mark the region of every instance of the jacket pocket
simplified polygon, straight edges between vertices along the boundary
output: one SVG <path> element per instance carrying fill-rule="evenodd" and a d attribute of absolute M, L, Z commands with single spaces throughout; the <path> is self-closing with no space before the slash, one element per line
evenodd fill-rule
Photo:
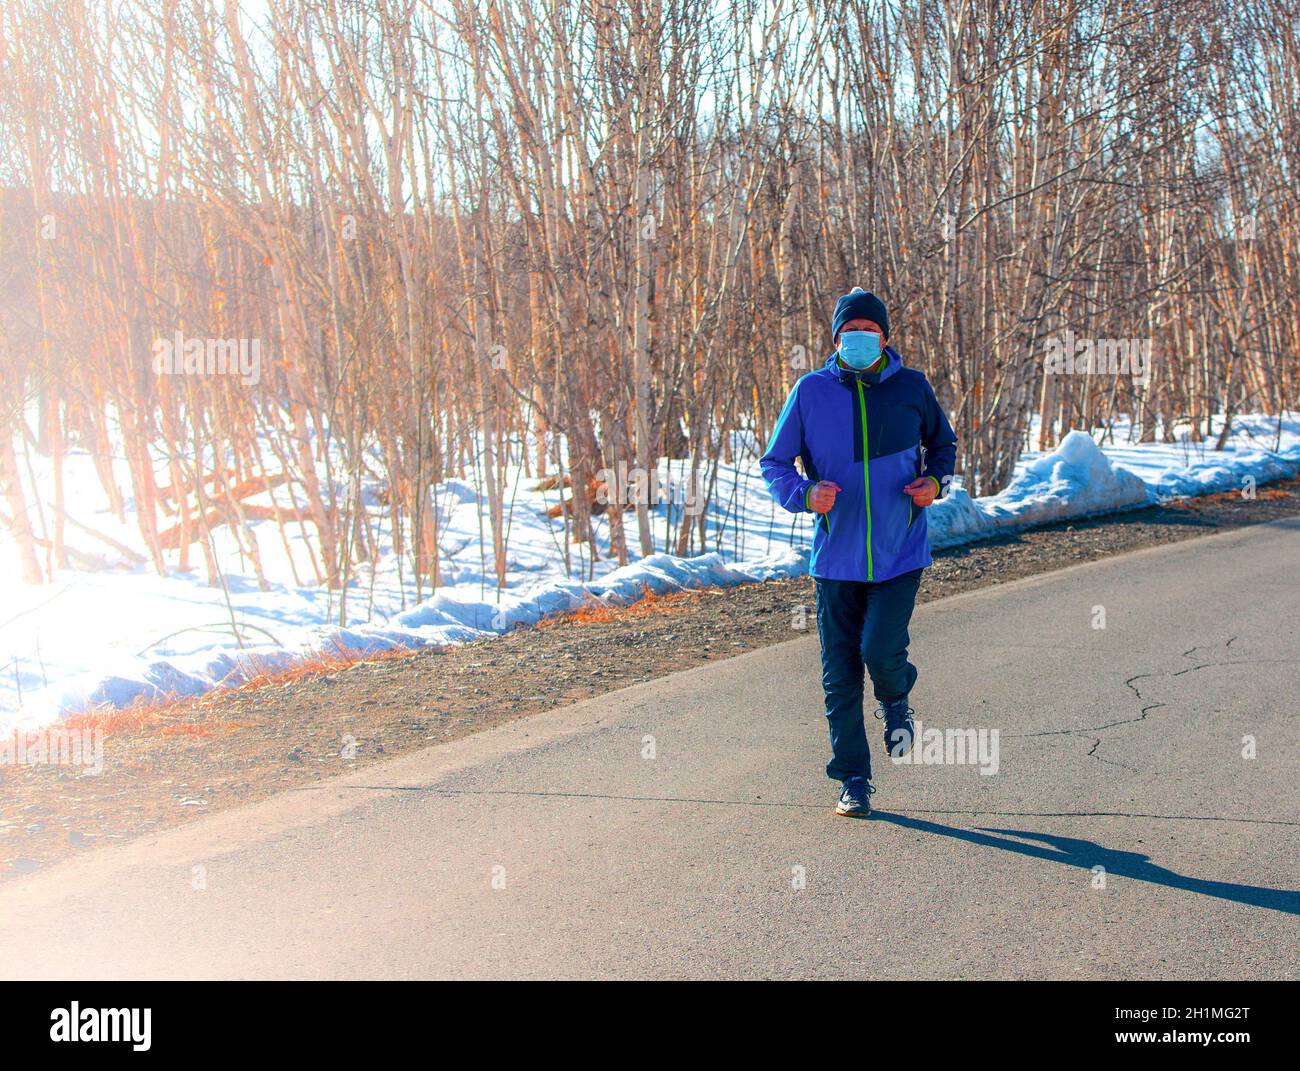
<path fill-rule="evenodd" d="M 916 466 L 915 450 L 909 450 L 871 460 L 871 488 L 872 542 L 877 553 L 892 558 L 908 541 L 919 510 L 903 490 Z"/>

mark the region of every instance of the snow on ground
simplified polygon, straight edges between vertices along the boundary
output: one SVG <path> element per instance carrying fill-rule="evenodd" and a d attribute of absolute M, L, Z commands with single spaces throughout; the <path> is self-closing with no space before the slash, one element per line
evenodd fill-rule
<path fill-rule="evenodd" d="M 197 548 L 189 571 L 158 576 L 149 568 L 114 564 L 115 551 L 69 527 L 69 545 L 107 559 L 105 569 L 62 569 L 49 584 L 33 587 L 18 582 L 16 552 L 0 535 L 0 724 L 37 726 L 68 712 L 106 703 L 119 707 L 139 697 L 192 694 L 241 682 L 255 667 L 282 667 L 322 649 L 363 652 L 462 641 L 499 632 L 595 601 L 632 602 L 647 588 L 656 593 L 798 575 L 807 569 L 811 515 L 790 515 L 771 502 L 751 447 L 720 468 L 708 522 L 710 552 L 689 559 L 659 552 L 621 568 L 608 559 L 608 526 L 601 521 L 597 541 L 601 554 L 586 582 L 588 548 L 572 547 L 573 577 L 564 571 L 561 523 L 545 517 L 559 494 L 534 490 L 521 473 L 510 476 L 508 588 L 495 591 L 476 489 L 464 480 L 447 480 L 435 490 L 440 525 L 442 585 L 417 600 L 413 584 L 391 553 L 357 573 L 346 595 L 346 626 L 340 626 L 339 596 L 311 583 L 310 551 L 301 533 L 283 539 L 270 521 L 253 525 L 269 586 L 261 591 L 250 562 L 227 528 L 213 534 L 224 585 L 210 586 Z M 1159 499 L 1239 488 L 1300 473 L 1300 418 L 1236 417 L 1225 451 L 1190 441 L 1184 429 L 1175 429 L 1175 443 L 1137 443 L 1129 426 L 1068 434 L 1050 454 L 1024 453 L 1009 486 L 997 495 L 974 499 L 957 484 L 928 514 L 933 546 L 943 548 L 1002 531 L 1141 506 Z M 72 455 L 67 472 L 72 516 L 127 545 L 143 550 L 129 509 L 120 521 L 110 512 L 88 456 Z M 686 484 L 685 463 L 663 465 L 665 486 Z M 668 508 L 681 512 L 681 501 L 659 505 L 653 515 L 660 546 Z M 379 538 L 387 540 L 386 520 L 375 506 Z M 39 481 L 41 457 L 30 458 Z M 130 487 L 120 463 L 120 487 Z"/>

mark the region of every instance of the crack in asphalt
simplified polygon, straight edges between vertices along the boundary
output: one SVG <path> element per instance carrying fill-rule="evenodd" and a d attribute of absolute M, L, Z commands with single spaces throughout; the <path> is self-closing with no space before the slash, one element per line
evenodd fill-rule
<path fill-rule="evenodd" d="M 1155 672 L 1135 675 L 1124 682 L 1141 703 L 1145 698 L 1134 682 L 1145 679 L 1159 677 L 1176 677 L 1208 668 L 1258 664 L 1295 664 L 1293 659 L 1242 659 L 1219 662 L 1199 662 L 1195 665 L 1174 671 Z M 1151 712 L 1169 705 L 1161 701 L 1142 707 L 1138 718 L 1127 719 L 1096 728 L 1104 729 L 1123 724 L 1132 724 L 1144 721 Z M 1107 764 L 1119 766 L 1132 772 L 1139 772 L 1136 768 L 1104 758 L 1096 753 L 1103 739 L 1098 736 L 1087 755 Z M 1216 649 L 1200 645 L 1183 652 L 1183 657 L 1190 657 L 1194 651 Z M 1233 635 L 1222 647 L 1227 648 L 1239 637 Z"/>
<path fill-rule="evenodd" d="M 446 796 L 490 796 L 503 795 L 542 798 L 608 800 L 630 802 L 683 803 L 727 806 L 822 810 L 828 806 L 825 802 L 813 803 L 774 801 L 626 795 L 608 793 L 549 790 L 503 789 L 463 789 L 418 785 L 381 785 L 346 786 L 357 790 L 405 792 Z M 1107 817 L 1141 819 L 1178 820 L 1268 825 L 1300 828 L 1300 821 L 1201 815 L 1159 814 L 1136 812 L 1075 811 L 1069 812 L 1015 812 L 974 809 L 939 809 L 909 808 L 907 813 L 982 816 L 1017 817 Z M 317 791 L 342 787 L 307 785 L 290 791 Z"/>
<path fill-rule="evenodd" d="M 1191 657 L 1194 652 L 1198 650 L 1209 650 L 1218 649 L 1211 647 L 1202 645 L 1198 645 L 1183 652 L 1183 657 Z M 1236 636 L 1231 636 L 1223 645 L 1224 648 L 1230 647 L 1240 637 Z"/>
<path fill-rule="evenodd" d="M 1131 772 L 1138 772 L 1136 768 L 1116 761 L 1104 758 L 1096 754 L 1098 748 L 1102 742 L 1102 738 L 1099 736 L 1095 738 L 1092 746 L 1087 753 L 1087 756 L 1094 758 L 1103 763 L 1118 766 Z"/>
<path fill-rule="evenodd" d="M 1140 680 L 1162 677 L 1176 677 L 1203 669 L 1230 666 L 1258 664 L 1294 664 L 1294 659 L 1242 659 L 1219 662 L 1199 662 L 1195 665 L 1176 670 L 1154 671 L 1135 675 L 1125 680 L 1124 684 L 1133 692 L 1139 703 L 1147 701 L 1135 683 Z M 1141 707 L 1138 717 L 1121 719 L 1094 726 L 1076 727 L 1021 734 L 1006 734 L 1006 739 L 1020 739 L 1064 735 L 1086 735 L 1099 733 L 1118 726 L 1135 724 L 1145 721 L 1151 712 L 1169 705 L 1163 702 L 1153 702 Z M 1097 735 L 1087 753 L 1087 757 L 1134 772 L 1139 772 L 1136 768 L 1101 756 L 1097 752 L 1103 738 Z M 1182 653 L 1183 658 L 1191 657 L 1194 652 L 1200 650 L 1219 650 L 1219 646 L 1197 645 Z M 1229 647 L 1240 638 L 1234 635 L 1223 644 L 1222 648 Z"/>

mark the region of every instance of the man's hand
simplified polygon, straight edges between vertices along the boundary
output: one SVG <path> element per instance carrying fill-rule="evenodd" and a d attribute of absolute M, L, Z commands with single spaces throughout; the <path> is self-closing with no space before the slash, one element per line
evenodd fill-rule
<path fill-rule="evenodd" d="M 927 477 L 921 477 L 904 486 L 903 492 L 912 498 L 914 505 L 921 508 L 928 507 L 936 498 L 938 489 L 934 479 Z"/>
<path fill-rule="evenodd" d="M 812 487 L 808 494 L 808 503 L 811 511 L 821 514 L 829 513 L 834 504 L 836 496 L 841 489 L 835 482 L 823 480 Z"/>

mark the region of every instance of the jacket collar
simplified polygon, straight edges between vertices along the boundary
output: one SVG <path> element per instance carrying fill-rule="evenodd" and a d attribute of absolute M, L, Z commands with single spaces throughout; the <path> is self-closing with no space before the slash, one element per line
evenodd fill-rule
<path fill-rule="evenodd" d="M 843 382 L 849 384 L 856 380 L 869 385 L 874 385 L 890 377 L 902 367 L 901 356 L 890 346 L 886 345 L 884 352 L 889 359 L 883 369 L 874 372 L 858 371 L 840 366 L 837 351 L 832 351 L 828 358 L 825 367 L 831 370 L 833 374 Z"/>

